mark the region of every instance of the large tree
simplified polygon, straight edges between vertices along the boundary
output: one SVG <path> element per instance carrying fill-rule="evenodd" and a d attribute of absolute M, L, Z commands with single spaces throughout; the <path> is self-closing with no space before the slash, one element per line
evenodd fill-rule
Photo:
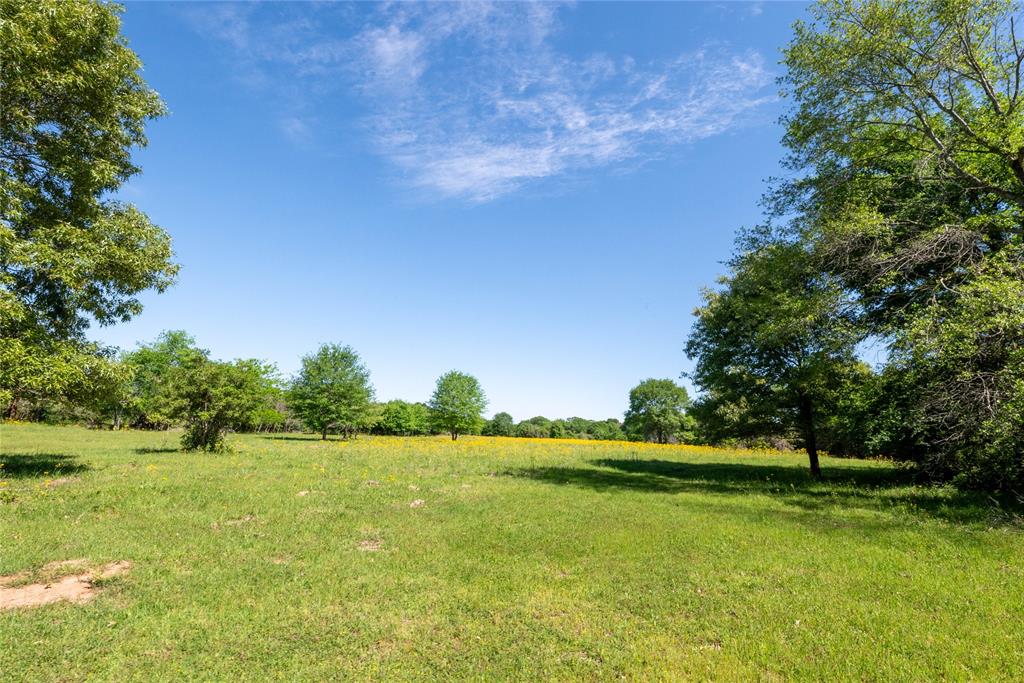
<path fill-rule="evenodd" d="M 674 440 L 686 440 L 692 428 L 692 419 L 687 416 L 686 411 L 690 404 L 690 399 L 685 388 L 678 385 L 671 379 L 645 379 L 629 392 L 629 406 L 626 412 L 623 427 L 626 433 L 635 440 L 648 440 L 664 444 Z"/>
<path fill-rule="evenodd" d="M 438 380 L 433 394 L 428 404 L 432 412 L 434 422 L 437 428 L 449 433 L 454 442 L 460 434 L 477 431 L 482 425 L 482 414 L 487 405 L 487 400 L 479 381 L 473 376 L 453 370 L 441 376 Z"/>
<path fill-rule="evenodd" d="M 771 198 L 776 216 L 792 218 L 793 233 L 811 246 L 822 268 L 850 292 L 864 330 L 890 344 L 891 369 L 904 375 L 897 383 L 911 396 L 901 420 L 915 429 L 903 442 L 920 444 L 926 468 L 937 474 L 960 475 L 985 486 L 1010 489 L 1024 485 L 1023 436 L 1017 411 L 1024 398 L 1020 327 L 1024 306 L 1018 294 L 1024 262 L 1024 37 L 1015 35 L 1022 19 L 1020 5 L 1002 0 L 905 2 L 824 0 L 813 8 L 810 21 L 799 23 L 785 55 L 787 70 L 784 82 L 794 101 L 785 139 L 795 180 L 778 184 Z"/>
<path fill-rule="evenodd" d="M 818 274 L 811 256 L 799 243 L 771 242 L 752 246 L 732 261 L 730 275 L 721 279 L 722 289 L 704 291 L 704 304 L 695 311 L 697 319 L 685 350 L 696 363 L 691 377 L 704 392 L 702 413 L 732 413 L 730 422 L 737 431 L 730 436 L 784 436 L 795 430 L 808 454 L 810 470 L 814 477 L 821 477 L 818 453 L 820 431 L 850 378 L 860 367 L 855 358 L 857 331 L 844 316 L 842 289 Z"/>
<path fill-rule="evenodd" d="M 350 435 L 363 425 L 369 413 L 374 395 L 368 370 L 352 347 L 335 344 L 324 344 L 315 353 L 302 358 L 302 368 L 292 384 L 288 394 L 288 407 L 309 428 L 321 434 L 322 439 L 326 439 L 328 431 L 333 427 Z"/>
<path fill-rule="evenodd" d="M 82 336 L 91 319 L 102 325 L 125 320 L 142 310 L 137 294 L 146 289 L 166 289 L 176 274 L 168 235 L 134 207 L 110 196 L 139 169 L 131 163 L 131 149 L 145 145 L 144 122 L 164 113 L 160 98 L 139 76 L 140 61 L 120 34 L 119 6 L 81 0 L 0 0 L 0 301 L 0 399 L 11 406 L 23 395 L 60 397 L 81 388 L 82 376 L 103 359 Z"/>

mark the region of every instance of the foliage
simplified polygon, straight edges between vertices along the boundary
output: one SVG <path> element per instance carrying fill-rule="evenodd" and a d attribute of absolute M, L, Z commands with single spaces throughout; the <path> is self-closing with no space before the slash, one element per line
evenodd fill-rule
<path fill-rule="evenodd" d="M 515 424 L 511 415 L 506 412 L 499 412 L 493 416 L 493 418 L 487 422 L 481 433 L 488 436 L 500 436 L 509 437 L 515 435 Z"/>
<path fill-rule="evenodd" d="M 288 407 L 310 429 L 320 434 L 322 439 L 326 439 L 329 430 L 334 427 L 347 435 L 354 435 L 357 430 L 368 426 L 367 422 L 371 414 L 371 404 L 374 394 L 368 370 L 352 347 L 335 344 L 324 344 L 313 354 L 303 357 L 300 373 L 293 381 L 288 394 Z"/>
<path fill-rule="evenodd" d="M 477 432 L 483 425 L 481 415 L 487 405 L 487 400 L 479 381 L 473 376 L 453 370 L 441 376 L 437 381 L 435 390 L 428 404 L 432 414 L 432 420 L 436 428 L 450 434 L 453 441 L 461 434 Z"/>
<path fill-rule="evenodd" d="M 429 408 L 424 403 L 411 403 L 400 400 L 393 400 L 384 404 L 380 417 L 374 427 L 374 433 L 383 435 L 404 436 L 410 436 L 423 435 L 431 433 L 431 417 Z"/>
<path fill-rule="evenodd" d="M 686 442 L 692 440 L 693 419 L 687 416 L 686 411 L 691 403 L 686 389 L 669 379 L 646 379 L 631 390 L 629 396 L 629 407 L 625 415 L 624 430 L 632 440 L 649 440 L 664 444 L 671 441 Z"/>
<path fill-rule="evenodd" d="M 522 421 L 516 425 L 515 432 L 515 436 L 526 438 L 549 438 L 551 435 L 551 420 L 542 416 L 536 416 Z"/>
<path fill-rule="evenodd" d="M 1019 380 L 1021 373 L 1018 297 L 1024 241 L 1024 94 L 1021 83 L 1024 43 L 1016 35 L 1021 9 L 1012 2 L 851 2 L 824 0 L 813 8 L 811 21 L 799 23 L 785 55 L 787 71 L 783 81 L 794 101 L 785 139 L 795 180 L 777 184 L 769 199 L 774 216 L 792 218 L 789 229 L 816 256 L 820 269 L 851 295 L 851 309 L 864 331 L 888 343 L 891 357 L 884 384 L 903 393 L 882 392 L 894 401 L 878 406 L 887 417 L 876 425 L 882 431 L 867 438 L 896 449 L 890 454 L 917 459 L 931 475 L 995 489 L 1020 487 Z"/>
<path fill-rule="evenodd" d="M 205 351 L 189 350 L 171 373 L 167 391 L 171 416 L 181 420 L 186 428 L 181 440 L 183 450 L 200 450 L 218 452 L 225 449 L 224 434 L 230 429 L 247 429 L 252 427 L 260 411 L 266 407 L 269 393 L 274 383 L 272 368 L 257 360 L 240 360 L 232 362 L 211 361 Z"/>
<path fill-rule="evenodd" d="M 0 0 L 0 102 L 0 286 L 0 359 L 12 371 L 0 373 L 0 399 L 10 404 L 23 397 L 67 397 L 81 389 L 83 377 L 106 373 L 104 355 L 83 339 L 90 320 L 105 324 L 127 320 L 142 309 L 137 295 L 145 289 L 165 290 L 176 274 L 168 235 L 134 207 L 108 198 L 138 170 L 131 162 L 131 149 L 145 144 L 144 122 L 164 113 L 161 101 L 139 76 L 141 63 L 119 34 L 118 7 L 109 3 Z"/>
<path fill-rule="evenodd" d="M 27 401 L 36 403 L 50 399 L 89 402 L 118 391 L 126 376 L 126 369 L 115 362 L 110 351 L 93 344 L 54 340 L 44 337 L 29 341 L 22 337 L 0 337 L 0 402 L 4 407 L 7 419 L 19 418 L 18 406 Z"/>
<path fill-rule="evenodd" d="M 283 398 L 284 393 L 278 386 L 268 390 L 268 395 L 264 405 L 254 412 L 249 427 L 253 432 L 276 432 L 288 430 L 290 414 Z"/>
<path fill-rule="evenodd" d="M 194 338 L 183 330 L 170 330 L 162 333 L 151 344 L 141 344 L 133 351 L 124 354 L 121 361 L 132 370 L 131 395 L 131 422 L 133 427 L 166 429 L 172 425 L 170 388 L 173 373 L 195 354 L 199 349 Z"/>
<path fill-rule="evenodd" d="M 925 450 L 923 461 L 926 470 L 938 476 L 953 476 L 966 485 L 1024 493 L 1024 259 L 1020 250 L 1007 248 L 982 263 L 975 278 L 959 287 L 957 306 L 948 308 L 937 302 L 930 303 L 894 345 L 893 365 L 914 379 L 911 389 L 915 401 L 909 415 L 926 442 L 942 444 Z"/>
<path fill-rule="evenodd" d="M 586 433 L 592 438 L 598 440 L 620 441 L 626 439 L 626 435 L 619 420 L 612 418 L 602 421 L 593 421 L 588 425 Z"/>
<path fill-rule="evenodd" d="M 836 403 L 860 371 L 855 356 L 857 331 L 843 315 L 843 290 L 816 272 L 813 260 L 801 244 L 774 241 L 760 244 L 733 259 L 730 276 L 720 280 L 723 289 L 704 291 L 704 305 L 695 311 L 697 318 L 685 350 L 695 361 L 693 380 L 706 394 L 699 414 L 712 420 L 722 432 L 731 436 L 758 436 L 798 434 L 808 454 L 812 474 L 820 476 L 817 453 L 822 422 L 835 412 Z"/>
<path fill-rule="evenodd" d="M 624 440 L 625 436 L 620 422 L 613 418 L 601 421 L 594 421 L 578 417 L 552 420 L 543 416 L 535 416 L 516 424 L 508 413 L 500 412 L 485 424 L 481 434 L 492 436 L 513 436 L 523 438 L 588 439 L 609 440 Z"/>

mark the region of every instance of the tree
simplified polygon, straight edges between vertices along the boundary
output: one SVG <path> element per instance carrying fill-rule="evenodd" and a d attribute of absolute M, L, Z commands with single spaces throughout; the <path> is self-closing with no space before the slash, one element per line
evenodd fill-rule
<path fill-rule="evenodd" d="M 626 440 L 626 435 L 619 420 L 615 418 L 609 418 L 608 420 L 593 422 L 589 428 L 588 432 L 592 438 L 598 440 L 621 441 Z"/>
<path fill-rule="evenodd" d="M 927 444 L 921 463 L 928 472 L 940 478 L 950 477 L 969 486 L 1018 494 L 1024 489 L 1024 259 L 1006 250 L 982 263 L 976 276 L 958 289 L 958 305 L 948 308 L 935 301 L 928 306 L 945 310 L 924 310 L 894 344 L 891 365 L 911 380 L 908 394 L 915 401 L 905 413 Z"/>
<path fill-rule="evenodd" d="M 288 395 L 288 404 L 293 413 L 310 429 L 321 434 L 325 440 L 331 426 L 340 428 L 347 434 L 353 434 L 363 423 L 369 412 L 374 393 L 370 380 L 369 372 L 352 347 L 335 344 L 323 344 L 316 353 L 303 357 L 301 371 L 293 382 Z"/>
<path fill-rule="evenodd" d="M 430 412 L 428 407 L 421 403 L 410 403 L 400 400 L 393 400 L 384 404 L 380 418 L 375 427 L 375 433 L 390 435 L 408 436 L 421 435 L 430 433 Z"/>
<path fill-rule="evenodd" d="M 624 428 L 627 434 L 638 440 L 651 440 L 664 444 L 673 439 L 681 439 L 685 437 L 690 425 L 686 413 L 690 400 L 687 391 L 670 379 L 647 379 L 632 389 L 629 395 L 629 407 L 625 415 Z"/>
<path fill-rule="evenodd" d="M 129 412 L 131 421 L 134 427 L 164 429 L 170 427 L 172 422 L 169 390 L 173 372 L 185 362 L 193 357 L 194 352 L 199 351 L 194 338 L 182 330 L 169 330 L 162 333 L 150 344 L 141 344 L 133 351 L 123 354 L 122 361 L 132 372 Z"/>
<path fill-rule="evenodd" d="M 0 338 L 0 397 L 6 418 L 12 419 L 19 416 L 20 407 L 29 402 L 37 403 L 47 400 L 76 401 L 95 394 L 100 387 L 123 381 L 124 369 L 115 362 L 109 350 L 92 343 L 44 339 Z"/>
<path fill-rule="evenodd" d="M 509 437 L 514 435 L 515 429 L 514 421 L 511 415 L 506 412 L 499 412 L 484 426 L 482 434 L 489 436 L 500 436 Z"/>
<path fill-rule="evenodd" d="M 199 450 L 218 452 L 225 449 L 224 435 L 230 429 L 244 429 L 253 425 L 258 414 L 267 404 L 269 389 L 273 381 L 268 375 L 271 368 L 257 360 L 240 360 L 228 363 L 210 360 L 205 350 L 190 350 L 172 372 L 168 390 L 171 417 L 182 421 L 186 429 L 181 440 L 184 451 Z"/>
<path fill-rule="evenodd" d="M 589 438 L 596 422 L 578 416 L 574 416 L 563 420 L 566 433 L 569 438 L 580 438 L 584 439 Z"/>
<path fill-rule="evenodd" d="M 550 438 L 552 421 L 543 416 L 536 416 L 522 421 L 516 427 L 516 436 L 523 438 Z"/>
<path fill-rule="evenodd" d="M 885 381 L 912 397 L 888 423 L 912 426 L 893 443 L 907 448 L 936 477 L 959 477 L 988 488 L 1011 490 L 1024 484 L 1016 417 L 1021 399 L 1021 337 L 1012 331 L 1020 315 L 1018 292 L 1024 255 L 1024 94 L 1022 87 L 1023 40 L 1015 34 L 1021 18 L 1020 6 L 1011 2 L 900 2 L 824 0 L 813 8 L 811 20 L 797 24 L 793 40 L 785 52 L 785 83 L 795 103 L 786 119 L 788 163 L 796 180 L 777 184 L 769 200 L 773 215 L 788 220 L 791 233 L 816 255 L 820 269 L 852 295 L 851 305 L 866 333 L 888 342 L 891 359 Z"/>
<path fill-rule="evenodd" d="M 165 290 L 176 274 L 168 235 L 133 206 L 109 198 L 138 168 L 131 163 L 131 149 L 145 145 L 144 122 L 165 113 L 159 97 L 139 76 L 140 62 L 120 35 L 119 7 L 106 3 L 54 0 L 0 0 L 0 103 L 0 360 L 18 367 L 18 372 L 0 372 L 0 398 L 11 412 L 18 398 L 28 395 L 66 396 L 78 390 L 80 379 L 105 358 L 83 335 L 91 319 L 103 325 L 128 319 L 142 310 L 137 294 L 148 289 Z"/>
<path fill-rule="evenodd" d="M 692 376 L 697 385 L 708 394 L 702 412 L 714 413 L 716 409 L 732 410 L 731 422 L 754 434 L 777 435 L 796 429 L 808 454 L 811 474 L 819 479 L 821 475 L 818 453 L 820 428 L 853 371 L 859 367 L 854 353 L 858 332 L 842 314 L 842 290 L 826 278 L 819 277 L 812 258 L 801 244 L 772 241 L 753 244 L 731 262 L 731 275 L 721 279 L 722 290 L 704 292 L 704 305 L 695 311 L 697 318 L 686 347 L 687 356 L 697 361 Z"/>
<path fill-rule="evenodd" d="M 479 429 L 482 421 L 481 415 L 487 405 L 487 400 L 478 380 L 473 376 L 453 370 L 441 376 L 437 381 L 436 388 L 428 405 L 431 409 L 434 423 L 439 429 L 448 432 L 454 442 L 461 433 L 469 433 Z"/>

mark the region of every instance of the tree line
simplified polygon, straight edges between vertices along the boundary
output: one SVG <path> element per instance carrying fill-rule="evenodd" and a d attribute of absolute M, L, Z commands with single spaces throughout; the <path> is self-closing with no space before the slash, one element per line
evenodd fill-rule
<path fill-rule="evenodd" d="M 1021 496 L 1024 481 L 1024 39 L 1016 35 L 1022 8 L 1010 0 L 897 2 L 893 0 L 820 0 L 796 26 L 784 54 L 781 87 L 792 108 L 784 118 L 785 176 L 768 182 L 764 224 L 740 230 L 726 276 L 705 292 L 685 348 L 699 395 L 694 403 L 654 381 L 636 387 L 620 431 L 628 437 L 719 444 L 764 442 L 806 448 L 812 475 L 821 476 L 819 453 L 880 455 L 912 462 L 924 478 Z M 541 436 L 616 434 L 615 424 L 533 418 L 517 423 L 502 413 L 485 424 L 480 417 L 487 400 L 475 379 L 455 372 L 440 379 L 431 402 L 376 406 L 359 358 L 347 347 L 331 347 L 323 366 L 315 353 L 288 387 L 260 360 L 219 362 L 180 338 L 173 376 L 152 393 L 146 387 L 148 358 L 123 358 L 86 340 L 87 327 L 126 321 L 141 311 L 140 292 L 166 289 L 178 276 L 168 233 L 113 193 L 137 172 L 130 152 L 146 144 L 145 124 L 166 111 L 159 97 L 140 77 L 141 63 L 120 34 L 119 6 L 87 0 L 0 0 L 0 404 L 11 418 L 28 406 L 114 412 L 148 426 L 184 423 L 191 447 L 216 446 L 226 429 L 273 429 L 293 418 L 326 436 L 324 424 L 352 434 L 380 413 L 370 429 L 445 431 L 455 437 L 475 430 Z M 335 394 L 325 395 L 311 377 L 334 368 L 344 380 Z M 878 349 L 883 361 L 871 366 L 862 359 L 866 346 Z"/>
<path fill-rule="evenodd" d="M 361 433 L 402 436 L 450 434 L 454 441 L 461 433 L 511 437 L 675 441 L 693 438 L 693 420 L 685 413 L 690 403 L 686 390 L 670 380 L 646 380 L 632 390 L 626 419 L 590 420 L 578 417 L 552 420 L 539 415 L 516 424 L 510 414 L 501 411 L 488 421 L 482 417 L 488 400 L 477 378 L 454 370 L 441 376 L 430 399 L 425 402 L 390 401 L 377 403 L 369 372 L 354 349 L 338 344 L 326 344 L 301 360 L 301 368 L 294 378 L 285 381 L 273 364 L 255 359 L 216 361 L 185 331 L 171 330 L 132 351 L 109 356 L 104 363 L 106 380 L 87 394 L 60 398 L 41 394 L 19 398 L 7 407 L 9 419 L 84 423 L 95 427 L 149 429 L 185 428 L 181 443 L 186 450 L 222 450 L 226 432 L 271 432 L 309 430 L 327 439 L 329 433 L 349 438 Z"/>

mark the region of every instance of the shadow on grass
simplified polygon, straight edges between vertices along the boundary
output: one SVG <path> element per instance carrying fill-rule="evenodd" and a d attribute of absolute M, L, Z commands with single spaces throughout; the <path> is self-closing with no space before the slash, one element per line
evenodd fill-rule
<path fill-rule="evenodd" d="M 161 454 L 181 452 L 181 448 L 177 447 L 165 446 L 167 447 L 142 447 L 134 449 L 134 453 L 142 455 L 147 454 Z"/>
<path fill-rule="evenodd" d="M 10 454 L 0 453 L 0 478 L 23 478 L 63 476 L 80 473 L 91 469 L 88 465 L 78 462 L 74 456 L 64 454 L 46 453 L 24 454 Z"/>
<path fill-rule="evenodd" d="M 272 440 L 287 441 L 322 441 L 320 435 L 308 434 L 310 435 L 292 435 L 270 434 L 262 434 L 260 438 Z M 327 440 L 332 440 L 329 436 Z"/>
<path fill-rule="evenodd" d="M 800 467 L 717 462 L 703 463 L 654 460 L 600 459 L 589 462 L 595 467 L 532 467 L 505 471 L 506 475 L 526 478 L 554 484 L 583 487 L 601 491 L 620 490 L 655 493 L 690 493 L 736 495 L 769 495 L 806 511 L 831 510 L 842 507 L 891 511 L 896 508 L 910 514 L 932 517 L 955 523 L 973 523 L 997 526 L 1021 525 L 1024 520 L 1024 506 L 1014 501 L 1000 502 L 980 494 L 958 491 L 946 487 L 918 486 L 913 471 L 896 465 L 869 467 L 846 464 L 826 469 L 823 482 L 813 479 L 807 470 Z"/>

